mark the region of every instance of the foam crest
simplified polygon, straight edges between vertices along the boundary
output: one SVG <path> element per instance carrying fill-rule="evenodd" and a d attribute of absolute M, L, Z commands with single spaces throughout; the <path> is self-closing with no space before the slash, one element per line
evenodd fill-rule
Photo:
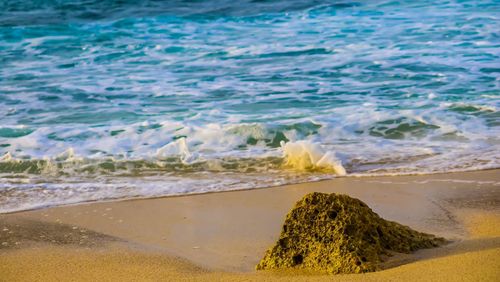
<path fill-rule="evenodd" d="M 341 161 L 337 159 L 334 152 L 324 150 L 320 144 L 307 141 L 286 142 L 282 141 L 281 144 L 285 161 L 285 165 L 294 169 L 307 171 L 322 170 L 331 171 L 338 175 L 342 176 L 346 175 L 346 170 L 342 165 Z"/>
<path fill-rule="evenodd" d="M 170 157 L 179 157 L 183 164 L 189 164 L 195 162 L 197 159 L 198 154 L 191 153 L 188 146 L 186 142 L 186 138 L 180 138 L 175 141 L 168 144 L 160 148 L 156 152 L 156 156 L 158 159 L 162 159 Z"/>
<path fill-rule="evenodd" d="M 0 157 L 0 162 L 8 162 L 12 161 L 12 157 L 10 153 L 11 152 L 8 152 L 6 153 Z"/>

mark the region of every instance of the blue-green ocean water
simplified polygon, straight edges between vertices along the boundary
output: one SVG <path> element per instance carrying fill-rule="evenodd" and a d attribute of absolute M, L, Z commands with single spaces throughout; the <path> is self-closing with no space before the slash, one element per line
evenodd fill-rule
<path fill-rule="evenodd" d="M 349 1 L 221 0 L 206 1 L 186 0 L 161 1 L 93 0 L 0 0 L 0 212 L 87 201 L 129 197 L 140 197 L 251 188 L 333 177 L 334 173 L 320 170 L 300 171 L 286 168 L 283 143 L 314 144 L 337 158 L 349 175 L 428 173 L 497 168 L 500 164 L 500 0 Z"/>

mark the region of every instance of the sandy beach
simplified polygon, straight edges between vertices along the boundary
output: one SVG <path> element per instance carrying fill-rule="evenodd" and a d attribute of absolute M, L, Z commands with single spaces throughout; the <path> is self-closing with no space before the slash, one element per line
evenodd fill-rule
<path fill-rule="evenodd" d="M 325 181 L 250 190 L 184 196 L 94 203 L 57 207 L 0 215 L 0 281 L 102 280 L 220 280 L 313 280 L 400 281 L 404 280 L 437 281 L 498 281 L 500 274 L 500 170 L 472 172 L 415 176 L 344 178 Z M 330 276 L 299 272 L 258 272 L 253 269 L 265 252 L 276 240 L 286 213 L 304 195 L 312 191 L 345 194 L 361 199 L 383 218 L 399 222 L 420 231 L 442 236 L 452 242 L 440 248 L 419 251 L 410 255 L 396 255 L 386 262 L 382 271 L 366 274 Z"/>
<path fill-rule="evenodd" d="M 500 281 L 500 49 L 499 30 L 500 0 L 428 1 L 264 0 L 159 1 L 99 0 L 0 0 L 0 281 L 442 281 Z"/>

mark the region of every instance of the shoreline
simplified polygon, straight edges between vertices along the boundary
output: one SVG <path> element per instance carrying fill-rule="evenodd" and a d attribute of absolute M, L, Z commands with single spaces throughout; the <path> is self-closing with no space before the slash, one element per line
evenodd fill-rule
<path fill-rule="evenodd" d="M 246 188 L 227 190 L 223 190 L 203 192 L 197 192 L 178 194 L 151 196 L 144 196 L 106 199 L 86 201 L 66 204 L 58 204 L 43 206 L 22 210 L 5 212 L 1 212 L 0 215 L 5 214 L 13 214 L 39 210 L 42 209 L 48 209 L 58 207 L 66 207 L 98 203 L 106 203 L 142 200 L 167 198 L 184 197 L 203 195 L 208 194 L 227 193 L 267 189 L 273 189 L 279 187 L 305 184 L 309 184 L 313 185 L 320 182 L 329 181 L 341 178 L 384 178 L 414 177 L 440 175 L 453 175 L 461 173 L 478 173 L 492 171 L 500 171 L 500 168 L 484 168 L 486 169 L 474 170 L 462 170 L 442 172 L 397 174 L 356 174 L 356 173 L 325 179 L 312 180 L 308 181 L 267 186 L 250 188 Z"/>
<path fill-rule="evenodd" d="M 386 265 L 388 269 L 366 275 L 341 275 L 342 279 L 355 280 L 367 278 L 377 280 L 390 278 L 401 269 L 420 269 L 432 261 L 448 261 L 447 265 L 471 259 L 480 261 L 500 255 L 500 170 L 484 170 L 472 172 L 403 176 L 343 177 L 327 180 L 265 188 L 139 199 L 116 200 L 103 202 L 91 202 L 10 213 L 0 215 L 0 227 L 14 233 L 6 237 L 0 229 L 0 241 L 9 243 L 0 247 L 1 273 L 7 274 L 20 271 L 24 266 L 12 263 L 21 259 L 60 261 L 66 256 L 57 253 L 76 254 L 68 260 L 85 265 L 81 260 L 85 258 L 117 262 L 121 260 L 117 254 L 124 253 L 136 262 L 123 264 L 132 267 L 139 264 L 143 266 L 143 270 L 137 269 L 136 275 L 146 275 L 145 271 L 151 267 L 168 270 L 177 278 L 189 277 L 198 279 L 215 278 L 255 279 L 264 275 L 269 279 L 311 277 L 300 273 L 283 274 L 255 272 L 254 267 L 265 251 L 277 238 L 285 215 L 297 200 L 310 191 L 343 193 L 364 201 L 383 218 L 407 225 L 419 231 L 431 233 L 453 241 L 450 245 L 439 248 L 420 251 L 410 255 L 393 256 Z M 119 277 L 118 272 L 108 269 L 100 273 L 110 279 Z M 500 274 L 490 267 L 492 263 L 499 263 L 497 258 L 484 264 L 491 275 Z M 462 271 L 479 275 L 477 270 L 452 268 L 456 271 Z M 485 238 L 477 235 L 487 229 L 491 229 Z M 314 279 L 331 279 L 331 276 L 319 276 L 313 275 Z M 27 271 L 25 278 L 42 270 Z M 48 239 L 39 238 L 40 230 L 44 231 Z M 140 258 L 151 263 L 145 265 L 134 259 Z M 163 264 L 152 263 L 152 258 L 158 258 Z M 49 276 L 50 263 L 43 267 Z M 24 231 L 16 235 L 16 228 Z M 409 271 L 406 278 L 412 278 Z"/>

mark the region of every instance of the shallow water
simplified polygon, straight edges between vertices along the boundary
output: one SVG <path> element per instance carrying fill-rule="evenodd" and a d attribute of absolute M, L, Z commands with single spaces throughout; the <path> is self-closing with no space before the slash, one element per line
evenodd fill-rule
<path fill-rule="evenodd" d="M 500 58 L 500 1 L 230 1 L 104 1 L 32 1 L 0 1 L 0 212 L 92 200 L 204 192 L 259 187 L 334 177 L 340 164 L 351 175 L 427 173 L 498 168 L 500 163 Z M 301 149 L 286 152 L 285 144 L 301 144 Z"/>

